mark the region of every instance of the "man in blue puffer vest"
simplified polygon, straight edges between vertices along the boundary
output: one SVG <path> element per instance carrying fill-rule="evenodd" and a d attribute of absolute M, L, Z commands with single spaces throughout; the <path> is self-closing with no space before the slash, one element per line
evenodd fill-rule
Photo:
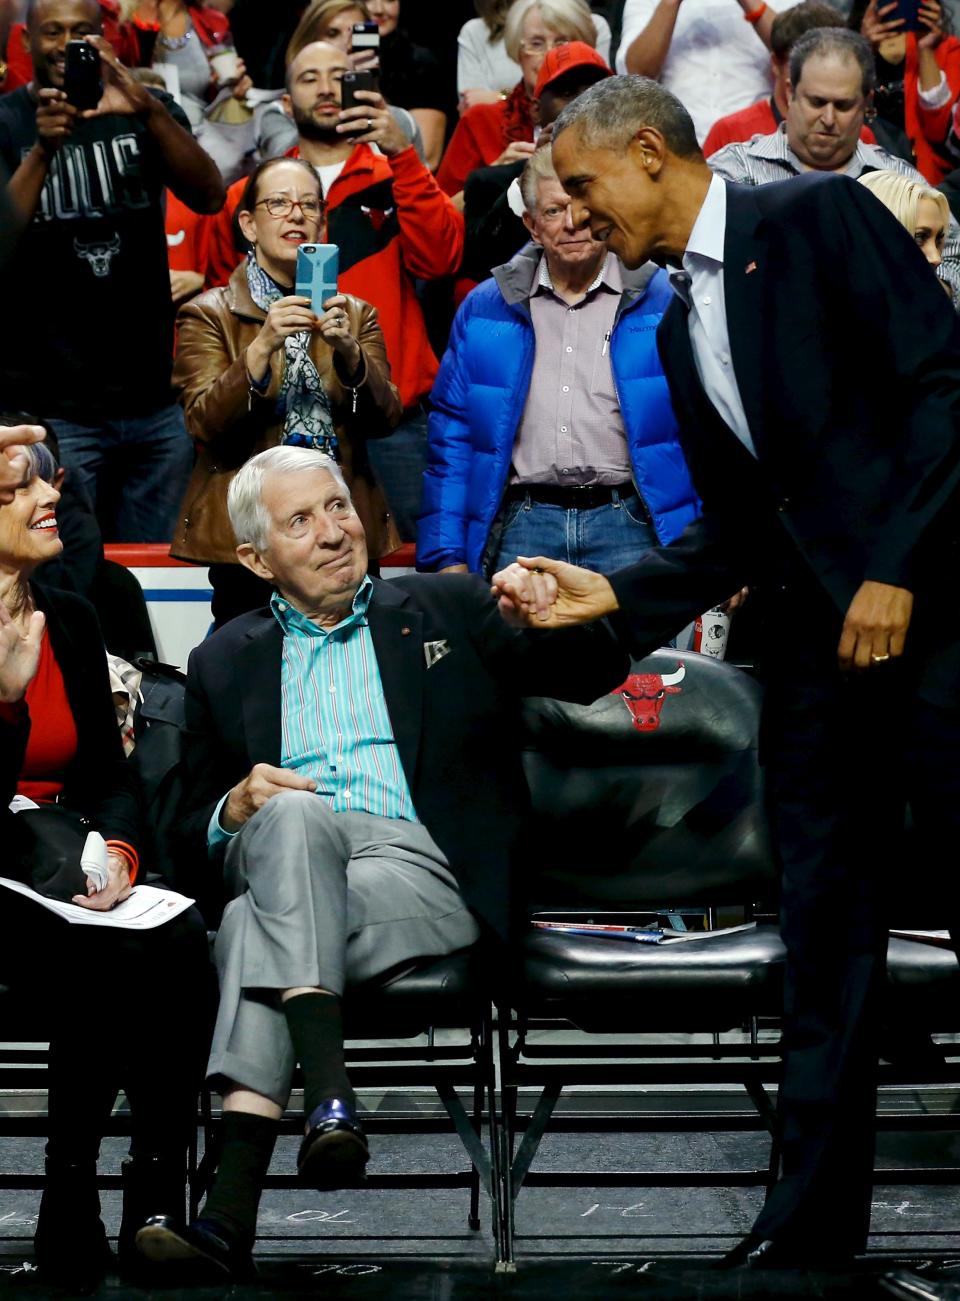
<path fill-rule="evenodd" d="M 587 231 L 575 231 L 569 223 L 568 204 L 545 147 L 531 157 L 521 181 L 527 227 L 534 240 L 469 295 L 459 310 L 431 397 L 428 458 L 416 559 L 420 570 L 494 572 L 518 556 L 542 554 L 600 571 L 633 562 L 647 547 L 675 539 L 698 513 L 699 504 L 676 434 L 676 425 L 656 346 L 656 328 L 672 297 L 666 274 L 650 264 L 630 272 Z"/>

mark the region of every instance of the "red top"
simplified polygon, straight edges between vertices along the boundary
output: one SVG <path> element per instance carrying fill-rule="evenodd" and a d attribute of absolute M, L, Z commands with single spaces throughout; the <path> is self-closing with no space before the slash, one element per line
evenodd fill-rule
<path fill-rule="evenodd" d="M 25 698 L 31 721 L 31 727 L 17 793 L 40 803 L 51 802 L 62 792 L 67 771 L 77 754 L 78 738 L 74 717 L 68 699 L 62 674 L 50 644 L 49 636 L 44 633 L 37 673 L 28 687 Z"/>
<path fill-rule="evenodd" d="M 327 192 L 327 238 L 340 246 L 339 290 L 371 304 L 377 309 L 393 380 L 407 409 L 430 391 L 438 368 L 415 289 L 415 278 L 433 280 L 455 273 L 463 251 L 464 221 L 411 146 L 390 158 L 358 143 Z M 232 220 L 247 182 L 244 177 L 229 187 L 223 210 L 210 219 L 208 286 L 225 285 L 240 260 L 233 241 Z M 299 157 L 296 147 L 288 156 Z"/>
<path fill-rule="evenodd" d="M 937 109 L 924 109 L 920 103 L 918 92 L 919 81 L 917 33 L 907 32 L 904 76 L 905 128 L 914 150 L 917 168 L 932 186 L 937 186 L 956 165 L 945 151 L 944 142 L 949 131 L 954 105 L 960 95 L 960 40 L 948 35 L 935 47 L 934 54 L 937 64 L 945 75 L 950 93 L 948 103 Z"/>
<path fill-rule="evenodd" d="M 726 115 L 713 124 L 703 144 L 703 152 L 706 159 L 728 144 L 750 141 L 755 135 L 770 135 L 776 130 L 781 120 L 775 111 L 772 99 L 764 99 L 736 112 Z M 863 143 L 876 144 L 876 137 L 870 128 L 864 124 L 859 137 Z"/>
<path fill-rule="evenodd" d="M 463 114 L 451 138 L 437 172 L 437 180 L 443 191 L 452 196 L 462 192 L 467 176 L 476 168 L 493 164 L 511 141 L 534 141 L 534 130 L 529 100 L 522 81 L 507 98 L 491 104 L 477 104 Z"/>

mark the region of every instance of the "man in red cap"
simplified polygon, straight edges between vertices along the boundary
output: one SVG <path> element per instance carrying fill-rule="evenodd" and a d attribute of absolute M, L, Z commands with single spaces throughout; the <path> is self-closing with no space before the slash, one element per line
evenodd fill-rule
<path fill-rule="evenodd" d="M 522 220 L 523 204 L 517 200 L 511 205 L 508 192 L 520 178 L 526 158 L 514 163 L 496 164 L 475 169 L 467 179 L 464 189 L 464 211 L 466 235 L 462 268 L 463 274 L 478 282 L 488 277 L 493 267 L 509 260 L 526 242 L 529 236 Z M 538 148 L 549 143 L 553 123 L 564 107 L 595 82 L 613 74 L 596 49 L 578 40 L 549 50 L 544 59 L 535 86 L 535 112 L 539 125 L 536 143 Z"/>

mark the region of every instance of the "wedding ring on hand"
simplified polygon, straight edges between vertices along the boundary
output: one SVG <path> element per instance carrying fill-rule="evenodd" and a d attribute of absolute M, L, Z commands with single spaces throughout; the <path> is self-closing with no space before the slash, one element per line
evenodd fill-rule
<path fill-rule="evenodd" d="M 366 129 L 368 133 L 373 129 L 374 125 L 373 119 L 368 118 L 367 121 Z"/>
<path fill-rule="evenodd" d="M 882 663 L 887 661 L 891 658 L 890 654 L 884 654 L 880 655 L 871 655 L 871 663 Z"/>

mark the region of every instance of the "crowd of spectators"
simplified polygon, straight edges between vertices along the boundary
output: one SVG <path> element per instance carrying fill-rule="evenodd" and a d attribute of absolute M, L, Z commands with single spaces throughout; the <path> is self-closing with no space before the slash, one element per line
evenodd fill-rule
<path fill-rule="evenodd" d="M 227 566 L 228 535 L 215 547 L 197 477 L 223 437 L 231 454 L 214 456 L 222 500 L 230 475 L 255 448 L 288 436 L 296 422 L 286 383 L 250 388 L 248 429 L 261 429 L 253 443 L 206 425 L 212 356 L 198 348 L 196 324 L 211 289 L 227 289 L 252 248 L 237 209 L 255 168 L 279 156 L 306 160 L 320 181 L 321 220 L 304 222 L 306 239 L 338 245 L 340 292 L 377 322 L 400 407 L 384 426 L 365 402 L 351 404 L 349 432 L 339 424 L 337 454 L 355 463 L 381 518 L 371 539 L 375 557 L 416 536 L 422 511 L 427 535 L 418 554 L 423 568 L 445 567 L 451 557 L 432 532 L 456 530 L 436 486 L 449 449 L 446 383 L 435 391 L 439 362 L 449 347 L 446 375 L 463 363 L 463 333 L 491 292 L 457 310 L 472 289 L 527 246 L 535 279 L 541 240 L 528 221 L 519 182 L 526 164 L 550 144 L 551 123 L 566 104 L 612 69 L 656 77 L 685 103 L 713 170 L 729 180 L 756 185 L 812 169 L 853 175 L 893 169 L 954 199 L 959 148 L 953 120 L 960 84 L 960 45 L 938 0 L 921 3 L 914 31 L 877 0 L 845 10 L 817 0 L 772 5 L 745 0 L 612 0 L 482 0 L 437 8 L 411 0 L 319 0 L 261 7 L 245 0 L 6 0 L 0 20 L 0 153 L 23 224 L 9 271 L 24 312 L 5 359 L 3 405 L 35 413 L 56 429 L 66 469 L 83 479 L 107 541 L 173 542 L 177 556 Z M 480 514 L 492 525 L 503 491 L 530 477 L 510 460 L 526 422 L 522 406 L 556 376 L 537 362 L 530 395 L 515 394 L 494 442 L 508 461 Z M 101 47 L 103 99 L 98 109 L 77 111 L 62 93 L 66 44 L 79 38 Z M 951 215 L 937 272 L 947 286 L 960 287 L 956 220 Z M 604 470 L 575 463 L 556 465 L 557 486 L 604 484 Z M 353 73 L 374 78 L 342 109 L 343 77 Z M 320 347 L 322 305 L 302 317 Z M 590 283 L 565 306 L 589 316 Z M 250 299 L 249 316 L 231 311 L 251 326 L 263 309 Z M 652 519 L 648 490 L 640 493 L 644 517 Z M 275 219 L 260 207 L 256 224 Z"/>

